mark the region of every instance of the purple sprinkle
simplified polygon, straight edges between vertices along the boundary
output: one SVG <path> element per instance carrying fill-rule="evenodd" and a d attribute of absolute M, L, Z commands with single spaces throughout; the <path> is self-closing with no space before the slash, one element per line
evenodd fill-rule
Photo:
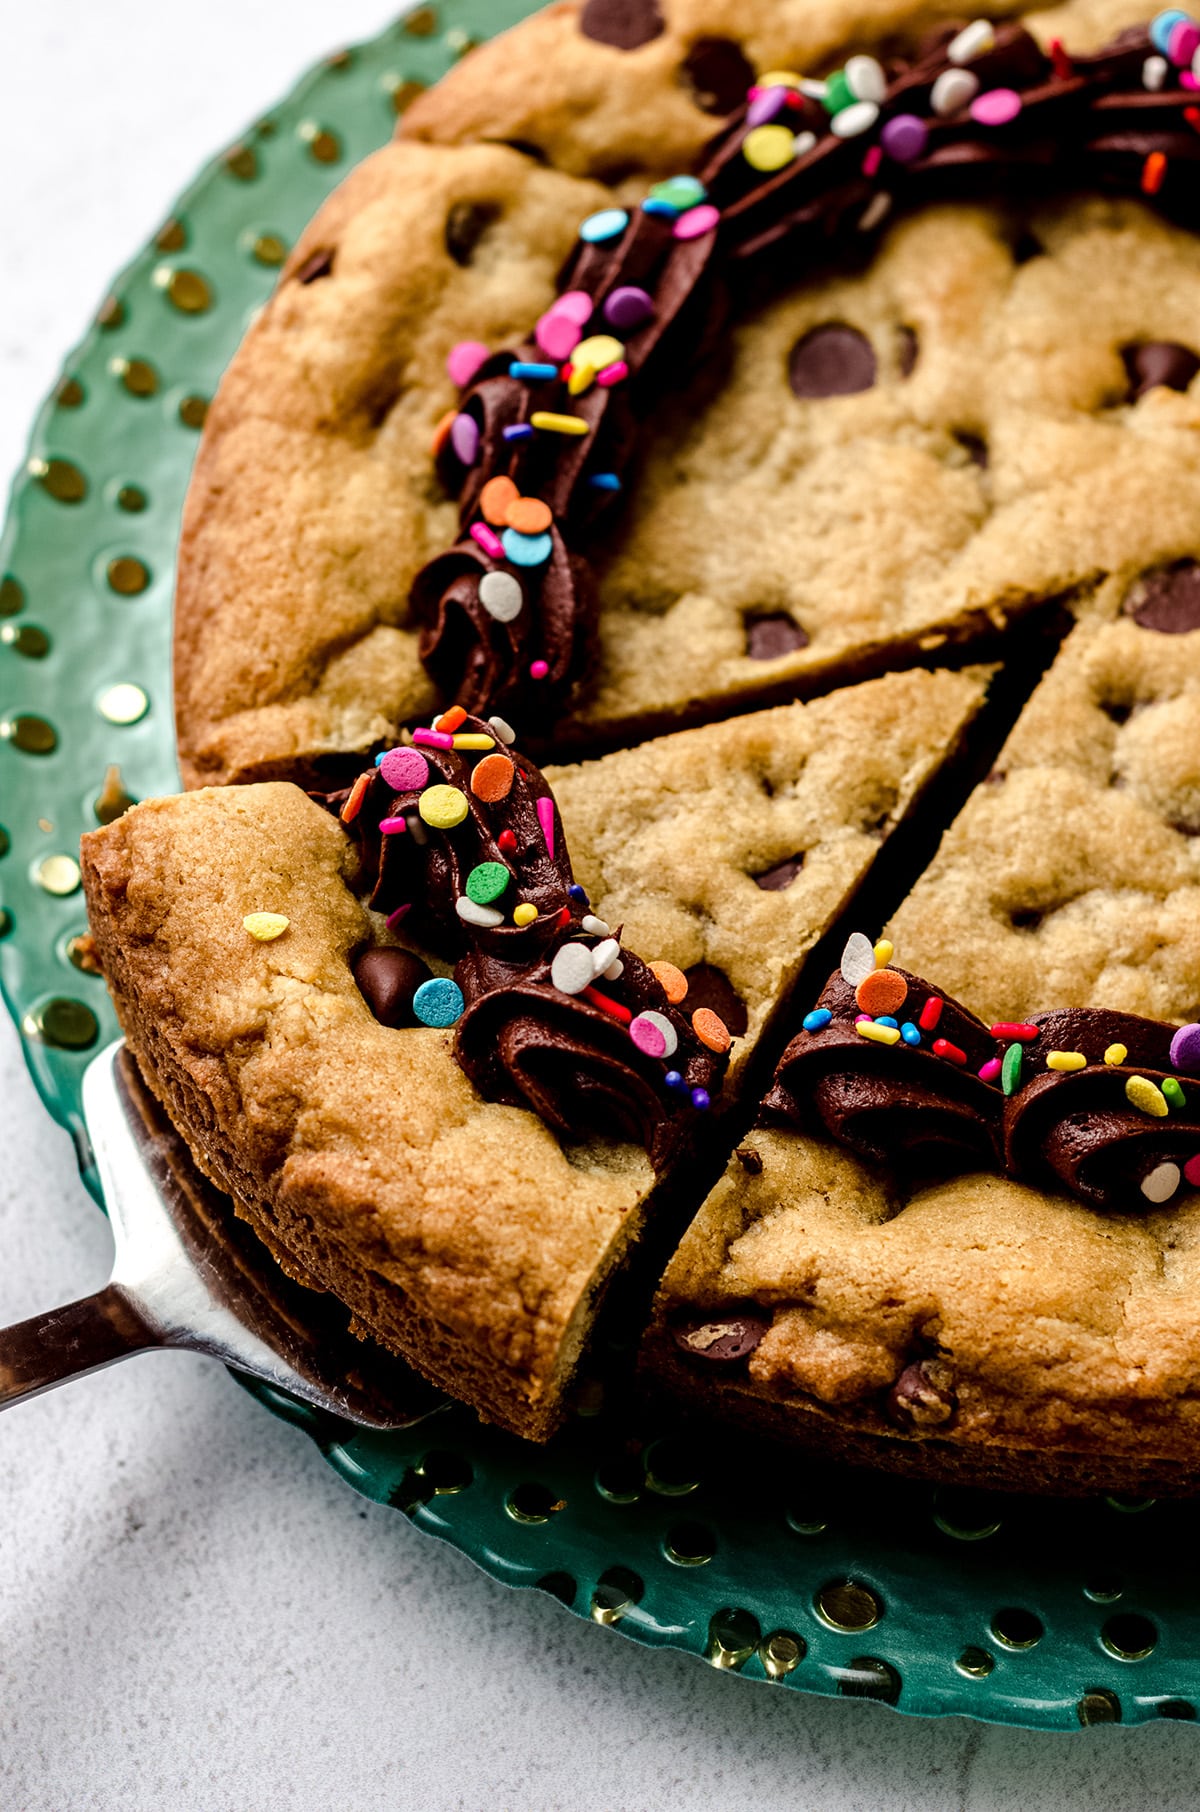
<path fill-rule="evenodd" d="M 456 456 L 464 466 L 471 467 L 475 462 L 479 448 L 480 434 L 478 425 L 471 415 L 460 412 L 455 418 L 450 431 L 450 442 Z"/>
<path fill-rule="evenodd" d="M 780 86 L 773 86 L 766 89 L 758 89 L 747 110 L 746 122 L 749 129 L 774 121 L 787 104 L 787 88 Z"/>
<path fill-rule="evenodd" d="M 700 1113 L 710 1108 L 710 1097 L 707 1091 L 701 1088 L 693 1088 L 691 1092 L 691 1100 L 693 1108 Z"/>
<path fill-rule="evenodd" d="M 615 288 L 605 301 L 603 311 L 606 322 L 615 328 L 626 330 L 636 327 L 653 316 L 656 307 L 652 298 L 643 288 L 627 285 Z"/>
<path fill-rule="evenodd" d="M 924 122 L 914 114 L 900 114 L 888 120 L 882 128 L 881 137 L 882 146 L 887 155 L 897 162 L 903 164 L 915 161 L 924 153 L 928 138 L 928 131 Z"/>
<path fill-rule="evenodd" d="M 1189 1073 L 1200 1072 L 1200 1024 L 1190 1023 L 1178 1029 L 1173 1036 L 1170 1048 L 1170 1058 L 1175 1069 Z"/>
<path fill-rule="evenodd" d="M 533 425 L 526 423 L 521 423 L 504 427 L 502 434 L 504 441 L 515 441 L 524 440 L 532 437 L 534 433 Z"/>

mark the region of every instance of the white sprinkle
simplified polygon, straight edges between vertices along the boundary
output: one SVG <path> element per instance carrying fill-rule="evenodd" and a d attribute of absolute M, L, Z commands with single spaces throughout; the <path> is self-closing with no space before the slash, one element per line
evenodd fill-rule
<path fill-rule="evenodd" d="M 615 938 L 607 937 L 595 946 L 591 953 L 594 978 L 602 976 L 611 963 L 619 956 L 620 945 Z"/>
<path fill-rule="evenodd" d="M 669 1019 L 660 1012 L 651 1010 L 638 1015 L 640 1019 L 653 1025 L 660 1033 L 664 1040 L 664 1049 L 662 1056 L 666 1058 L 674 1054 L 678 1047 L 678 1038 L 675 1030 Z"/>
<path fill-rule="evenodd" d="M 799 91 L 808 98 L 820 101 L 824 100 L 828 91 L 828 86 L 825 81 L 812 78 L 801 78 L 799 84 Z"/>
<path fill-rule="evenodd" d="M 624 972 L 624 962 L 618 958 L 604 971 L 604 979 L 615 982 L 620 979 Z"/>
<path fill-rule="evenodd" d="M 808 130 L 795 134 L 794 145 L 794 153 L 797 158 L 804 157 L 816 147 L 817 137 L 814 132 Z"/>
<path fill-rule="evenodd" d="M 489 928 L 502 924 L 504 915 L 495 909 L 477 904 L 463 894 L 456 899 L 456 912 L 461 919 L 470 924 L 485 928 Z"/>
<path fill-rule="evenodd" d="M 931 106 L 938 117 L 949 117 L 965 109 L 975 97 L 979 90 L 979 79 L 972 72 L 960 69 L 947 69 L 936 78 L 931 91 Z"/>
<path fill-rule="evenodd" d="M 551 964 L 551 981 L 553 986 L 561 992 L 572 995 L 578 994 L 594 980 L 592 952 L 588 947 L 580 943 L 570 943 L 561 947 L 556 953 Z"/>
<path fill-rule="evenodd" d="M 964 64 L 994 48 L 995 44 L 995 32 L 992 23 L 986 19 L 977 19 L 960 31 L 947 46 L 946 55 L 949 62 L 956 65 Z"/>
<path fill-rule="evenodd" d="M 1141 1192 L 1151 1203 L 1158 1204 L 1164 1203 L 1174 1195 L 1181 1181 L 1181 1171 L 1175 1163 L 1167 1161 L 1158 1165 L 1143 1178 L 1141 1184 Z"/>
<path fill-rule="evenodd" d="M 840 966 L 841 975 L 848 985 L 855 989 L 868 975 L 873 974 L 876 968 L 874 946 L 862 932 L 854 932 L 849 937 L 843 951 Z"/>
<path fill-rule="evenodd" d="M 524 595 L 519 581 L 510 573 L 496 570 L 485 573 L 479 583 L 479 598 L 485 609 L 494 620 L 504 623 L 514 620 L 521 612 L 524 602 Z"/>
<path fill-rule="evenodd" d="M 1168 63 L 1164 57 L 1155 55 L 1147 58 L 1142 65 L 1142 82 L 1145 89 L 1154 93 L 1163 89 L 1168 72 Z"/>
<path fill-rule="evenodd" d="M 593 914 L 589 914 L 582 917 L 581 926 L 583 931 L 600 937 L 607 937 L 611 935 L 611 927 L 607 922 Z"/>
<path fill-rule="evenodd" d="M 872 129 L 879 117 L 879 108 L 876 103 L 868 101 L 855 101 L 832 117 L 830 128 L 834 135 L 842 139 L 849 139 L 860 135 Z"/>
<path fill-rule="evenodd" d="M 889 212 L 892 204 L 892 196 L 880 190 L 873 196 L 858 223 L 858 231 L 869 232 L 879 225 Z"/>
<path fill-rule="evenodd" d="M 859 100 L 879 103 L 884 100 L 886 92 L 886 77 L 881 64 L 873 57 L 865 55 L 854 55 L 844 65 L 844 74 L 851 93 Z"/>
<path fill-rule="evenodd" d="M 516 740 L 516 733 L 505 720 L 498 716 L 492 716 L 488 720 L 488 726 L 496 736 L 498 740 L 507 746 L 511 746 Z"/>

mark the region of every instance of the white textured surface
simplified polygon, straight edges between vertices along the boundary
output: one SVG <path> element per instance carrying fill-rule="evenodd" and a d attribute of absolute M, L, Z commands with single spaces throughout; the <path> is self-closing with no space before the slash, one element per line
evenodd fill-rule
<path fill-rule="evenodd" d="M 1052 1737 L 901 1718 L 883 1709 L 752 1687 L 676 1655 L 647 1653 L 531 1594 L 514 1594 L 340 1484 L 305 1439 L 267 1416 L 209 1363 L 154 1355 L 14 1410 L 0 1422 L 0 1807 L 18 1812 L 253 1812 L 445 1808 L 642 1812 L 758 1804 L 824 1812 L 1130 1811 L 1194 1806 L 1198 1733 L 1183 1724 Z M 26 425 L 113 273 L 153 230 L 192 171 L 339 37 L 367 36 L 390 16 L 378 0 L 210 0 L 186 9 L 175 0 L 56 1 L 0 8 L 0 271 L 0 471 L 19 465 Z M 68 1142 L 42 1114 L 6 1022 L 0 1029 L 0 1320 L 12 1321 L 100 1283 L 108 1257 L 106 1228 L 77 1181 Z"/>

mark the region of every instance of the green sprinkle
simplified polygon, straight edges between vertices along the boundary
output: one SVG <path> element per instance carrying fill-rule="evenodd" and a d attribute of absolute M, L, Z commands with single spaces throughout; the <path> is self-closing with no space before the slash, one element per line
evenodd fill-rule
<path fill-rule="evenodd" d="M 1187 1105 L 1186 1094 L 1180 1082 L 1174 1077 L 1167 1077 L 1161 1085 L 1161 1091 L 1171 1107 L 1178 1109 L 1184 1109 Z"/>
<path fill-rule="evenodd" d="M 1018 1041 L 1010 1044 L 1004 1054 L 1001 1072 L 1002 1088 L 1005 1096 L 1010 1096 L 1016 1092 L 1021 1079 L 1023 1057 L 1022 1046 Z"/>
<path fill-rule="evenodd" d="M 509 871 L 502 863 L 486 862 L 476 866 L 469 874 L 466 883 L 467 897 L 475 904 L 485 906 L 491 905 L 505 893 L 510 881 Z"/>
<path fill-rule="evenodd" d="M 828 113 L 835 114 L 853 103 L 856 98 L 851 89 L 844 70 L 838 70 L 826 80 L 826 93 L 822 98 L 822 105 Z"/>

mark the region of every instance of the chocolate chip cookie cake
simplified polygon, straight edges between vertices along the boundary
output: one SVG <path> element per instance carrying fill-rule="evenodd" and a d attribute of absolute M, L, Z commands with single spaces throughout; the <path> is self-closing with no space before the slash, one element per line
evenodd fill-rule
<path fill-rule="evenodd" d="M 556 1427 L 609 1276 L 637 1260 L 644 1227 L 683 1229 L 646 1337 L 645 1375 L 683 1404 L 874 1464 L 1037 1488 L 1200 1481 L 1200 1321 L 1190 1313 L 1190 1219 L 1200 1207 L 1200 756 L 1200 237 L 1200 25 L 1176 9 L 1147 20 L 1120 0 L 1075 0 L 1042 14 L 968 20 L 916 1 L 559 0 L 462 60 L 316 214 L 229 369 L 209 415 L 183 521 L 176 603 L 176 707 L 185 796 L 144 803 L 84 841 L 84 872 L 94 936 L 132 1050 L 196 1157 L 292 1275 L 347 1302 L 357 1324 L 485 1416 L 539 1440 Z"/>

